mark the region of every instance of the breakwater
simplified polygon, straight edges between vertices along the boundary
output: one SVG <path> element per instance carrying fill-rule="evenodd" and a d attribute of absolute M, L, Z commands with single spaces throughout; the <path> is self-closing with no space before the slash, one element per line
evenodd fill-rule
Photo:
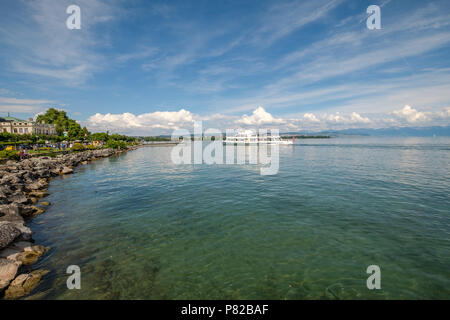
<path fill-rule="evenodd" d="M 51 178 L 62 175 L 72 174 L 76 166 L 87 164 L 91 161 L 119 154 L 126 150 L 100 149 L 60 155 L 54 158 L 46 157 L 33 158 L 21 161 L 9 161 L 4 164 L 0 165 L 0 297 L 7 299 L 16 299 L 28 294 L 48 271 L 44 269 L 32 270 L 28 267 L 35 263 L 43 255 L 47 252 L 50 248 L 34 243 L 33 238 L 33 232 L 27 225 L 27 221 L 44 212 L 46 208 L 50 203 L 43 200 L 48 194 L 47 189 Z M 126 151 L 138 148 L 132 147 Z"/>

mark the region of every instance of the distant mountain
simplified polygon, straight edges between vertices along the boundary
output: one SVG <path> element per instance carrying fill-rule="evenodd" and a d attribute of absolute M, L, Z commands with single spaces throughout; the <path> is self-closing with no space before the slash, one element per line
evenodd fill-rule
<path fill-rule="evenodd" d="M 450 126 L 433 126 L 431 127 L 398 127 L 375 129 L 367 129 L 363 128 L 353 129 L 336 130 L 332 130 L 317 132 L 309 132 L 305 131 L 301 132 L 291 132 L 283 133 L 283 135 L 297 135 L 301 134 L 318 135 L 328 135 L 332 136 L 347 135 L 374 136 L 402 136 L 421 137 L 444 136 L 450 136 Z"/>

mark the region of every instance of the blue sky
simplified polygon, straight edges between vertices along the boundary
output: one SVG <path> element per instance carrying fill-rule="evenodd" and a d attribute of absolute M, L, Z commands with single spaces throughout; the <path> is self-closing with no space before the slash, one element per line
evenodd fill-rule
<path fill-rule="evenodd" d="M 43 0 L 39 1 L 3 0 L 0 4 L 2 19 L 0 26 L 0 115 L 10 112 L 17 117 L 31 117 L 51 106 L 66 110 L 74 118 L 94 132 L 107 129 L 114 132 L 141 134 L 167 133 L 174 129 L 191 125 L 196 120 L 203 120 L 206 126 L 224 129 L 234 127 L 277 127 L 284 131 L 336 129 L 355 127 L 372 127 L 448 125 L 450 118 L 450 1 L 420 1 L 384 0 L 376 1 L 336 0 L 294 1 L 210 1 L 78 0 Z M 66 26 L 66 8 L 73 3 L 81 8 L 81 30 L 69 30 Z M 370 30 L 366 28 L 367 7 L 374 4 L 381 7 L 381 30 Z"/>

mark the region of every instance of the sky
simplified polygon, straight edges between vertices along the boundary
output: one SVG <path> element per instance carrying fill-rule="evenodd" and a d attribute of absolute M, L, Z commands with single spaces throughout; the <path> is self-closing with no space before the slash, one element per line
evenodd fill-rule
<path fill-rule="evenodd" d="M 33 117 L 51 107 L 62 109 L 92 132 L 108 130 L 115 133 L 143 135 L 169 134 L 175 129 L 192 127 L 194 121 L 203 121 L 203 128 L 276 128 L 285 132 L 356 128 L 383 128 L 388 127 L 450 125 L 450 1 L 379 0 L 249 1 L 199 0 L 183 1 L 113 0 L 1 0 L 0 5 L 0 116 L 8 114 L 21 118 Z M 81 29 L 68 29 L 66 8 L 75 4 L 81 9 Z M 366 22 L 370 14 L 366 10 L 371 5 L 379 5 L 381 14 L 381 29 L 368 30 Z"/>

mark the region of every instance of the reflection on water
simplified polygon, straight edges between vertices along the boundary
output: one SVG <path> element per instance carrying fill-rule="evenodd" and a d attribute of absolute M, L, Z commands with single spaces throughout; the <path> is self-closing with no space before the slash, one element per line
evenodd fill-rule
<path fill-rule="evenodd" d="M 31 222 L 37 243 L 51 246 L 51 250 L 36 266 L 53 270 L 29 298 L 39 299 L 378 299 L 449 298 L 450 226 L 448 189 L 450 184 L 449 156 L 450 139 L 397 139 L 353 138 L 349 139 L 297 140 L 296 145 L 280 147 L 280 170 L 276 176 L 260 176 L 258 165 L 173 165 L 170 156 L 171 147 L 143 148 L 118 157 L 100 160 L 77 169 L 74 176 L 52 180 L 49 199 L 52 204 L 51 209 Z M 366 267 L 373 264 L 380 265 L 382 274 L 382 291 L 369 291 L 366 287 Z M 65 269 L 72 264 L 80 265 L 82 273 L 82 290 L 67 290 Z"/>

